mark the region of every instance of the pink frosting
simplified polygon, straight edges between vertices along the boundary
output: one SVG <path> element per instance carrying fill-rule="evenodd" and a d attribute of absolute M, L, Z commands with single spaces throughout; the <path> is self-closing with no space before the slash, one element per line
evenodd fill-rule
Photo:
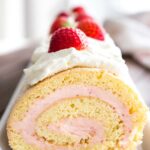
<path fill-rule="evenodd" d="M 62 121 L 61 121 L 57 123 L 49 125 L 49 127 L 48 127 L 50 131 L 53 131 L 61 133 L 69 134 L 74 136 L 75 138 L 80 140 L 82 137 L 82 139 L 86 139 L 87 137 L 91 137 L 92 139 L 92 143 L 99 143 L 103 140 L 104 132 L 102 124 L 93 119 L 86 118 L 80 117 L 78 118 L 63 119 Z M 80 141 L 77 141 L 77 146 L 79 142 Z"/>
<path fill-rule="evenodd" d="M 126 143 L 128 140 L 129 135 L 131 130 L 132 130 L 132 122 L 129 113 L 128 109 L 111 93 L 102 89 L 103 88 L 92 86 L 86 86 L 74 85 L 72 86 L 64 87 L 55 91 L 55 92 L 46 97 L 46 98 L 38 100 L 31 106 L 29 110 L 26 114 L 23 120 L 15 123 L 14 124 L 15 129 L 20 132 L 24 139 L 27 143 L 32 145 L 33 144 L 40 148 L 41 149 L 50 149 L 48 148 L 59 150 L 67 150 L 67 148 L 50 144 L 46 141 L 45 141 L 41 138 L 37 137 L 37 135 L 35 135 L 36 123 L 36 119 L 42 112 L 48 108 L 53 104 L 56 102 L 63 100 L 61 99 L 72 98 L 78 96 L 89 96 L 98 98 L 110 104 L 114 109 L 123 121 L 124 125 L 125 134 L 123 140 L 122 138 L 122 143 Z M 92 131 L 96 131 L 97 132 L 93 138 L 93 141 L 95 141 L 99 142 L 104 139 L 103 130 L 103 128 L 101 124 L 97 122 L 92 119 L 76 118 L 72 119 L 66 119 L 66 121 L 62 121 L 57 124 L 58 123 L 54 124 L 48 126 L 49 130 L 54 130 L 58 132 L 71 134 L 73 136 L 80 137 L 84 137 Z"/>

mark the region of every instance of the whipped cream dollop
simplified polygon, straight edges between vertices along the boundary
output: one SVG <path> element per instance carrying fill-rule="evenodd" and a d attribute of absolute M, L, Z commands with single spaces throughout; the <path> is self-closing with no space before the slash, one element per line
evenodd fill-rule
<path fill-rule="evenodd" d="M 36 51 L 34 51 L 31 59 L 31 63 L 35 63 L 40 57 L 43 53 L 47 53 L 49 48 L 49 45 L 51 37 L 45 37 L 42 41 L 39 47 L 34 50 Z"/>
<path fill-rule="evenodd" d="M 115 74 L 117 74 L 118 77 L 123 78 L 127 75 L 128 77 L 128 70 L 123 59 L 122 58 L 120 49 L 116 46 L 115 45 L 109 35 L 106 35 L 105 40 L 103 41 L 99 41 L 88 37 L 88 41 L 89 45 L 87 49 L 79 51 L 72 47 L 55 52 L 51 53 L 48 53 L 48 50 L 50 39 L 49 37 L 42 45 L 42 46 L 37 49 L 34 53 L 32 59 L 33 64 L 28 68 L 24 70 L 24 71 L 26 75 L 26 80 L 27 84 L 32 85 L 33 85 L 41 81 L 49 76 L 51 76 L 61 71 L 78 66 L 81 67 L 86 67 L 99 68 L 107 70 Z"/>

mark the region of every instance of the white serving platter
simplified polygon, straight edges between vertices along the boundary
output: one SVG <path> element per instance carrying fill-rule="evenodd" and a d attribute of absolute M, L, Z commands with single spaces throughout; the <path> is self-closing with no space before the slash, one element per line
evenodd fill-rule
<path fill-rule="evenodd" d="M 25 90 L 24 84 L 25 80 L 25 77 L 23 76 L 20 81 L 10 101 L 4 113 L 0 122 L 0 150 L 11 150 L 8 144 L 7 136 L 6 131 L 6 125 L 7 119 L 9 115 L 12 108 L 16 102 L 16 101 L 21 93 Z M 150 121 L 149 121 L 146 127 L 145 131 L 144 140 L 142 146 L 141 146 L 136 150 L 150 150 Z M 143 147 L 145 148 L 142 148 Z"/>

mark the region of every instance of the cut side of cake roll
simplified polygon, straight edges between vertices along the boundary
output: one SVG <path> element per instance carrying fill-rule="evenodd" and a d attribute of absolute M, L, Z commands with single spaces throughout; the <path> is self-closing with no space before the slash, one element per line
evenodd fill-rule
<path fill-rule="evenodd" d="M 29 86 L 25 93 L 21 96 L 11 112 L 7 125 L 7 133 L 10 146 L 13 150 L 135 150 L 137 145 L 141 143 L 143 133 L 143 129 L 147 119 L 147 114 L 148 110 L 134 86 L 130 77 L 126 66 L 123 59 L 122 59 L 120 50 L 114 44 L 107 34 L 102 32 L 98 37 L 99 32 L 97 28 L 94 28 L 96 33 L 93 37 L 93 32 L 88 32 L 88 37 L 85 35 L 88 28 L 83 33 L 80 29 L 66 28 L 60 28 L 53 33 L 50 42 L 49 50 L 47 49 L 40 54 L 37 59 L 29 68 L 25 69 L 26 78 L 26 82 Z M 93 27 L 94 21 L 88 19 L 87 24 Z M 103 40 L 98 40 L 99 38 Z"/>

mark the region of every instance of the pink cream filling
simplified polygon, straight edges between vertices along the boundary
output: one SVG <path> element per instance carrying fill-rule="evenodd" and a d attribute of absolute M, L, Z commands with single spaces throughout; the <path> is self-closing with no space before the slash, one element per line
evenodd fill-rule
<path fill-rule="evenodd" d="M 67 148 L 61 146 L 57 146 L 49 143 L 41 138 L 37 137 L 35 134 L 36 122 L 36 118 L 46 109 L 56 102 L 61 100 L 62 99 L 72 98 L 78 96 L 89 96 L 98 98 L 106 102 L 116 109 L 115 110 L 122 120 L 124 124 L 124 128 L 125 132 L 124 138 L 122 139 L 122 143 L 126 143 L 128 140 L 129 134 L 132 129 L 132 122 L 128 110 L 113 94 L 98 87 L 92 86 L 81 86 L 75 85 L 73 86 L 64 87 L 62 88 L 57 90 L 53 93 L 45 98 L 37 101 L 31 106 L 29 110 L 26 114 L 25 118 L 21 121 L 14 123 L 14 126 L 16 130 L 20 132 L 24 139 L 27 143 L 32 145 L 33 144 L 37 146 L 41 149 L 50 149 L 67 150 Z M 51 131 L 53 130 L 58 132 L 70 134 L 79 138 L 83 137 L 83 138 L 87 136 L 87 134 L 94 133 L 93 139 L 92 141 L 93 143 L 97 142 L 99 143 L 104 139 L 104 135 L 103 126 L 99 123 L 92 119 L 79 118 L 76 118 L 72 119 L 66 119 L 58 123 L 49 125 L 48 129 Z"/>
<path fill-rule="evenodd" d="M 76 118 L 64 119 L 58 123 L 52 124 L 48 127 L 50 131 L 53 131 L 61 133 L 70 134 L 74 136 L 75 138 L 80 140 L 82 137 L 82 139 L 86 139 L 88 137 L 92 138 L 92 143 L 99 143 L 103 140 L 104 132 L 102 124 L 93 119 L 86 118 L 80 117 L 78 118 Z M 77 141 L 78 144 L 81 141 Z M 76 145 L 78 145 L 77 143 Z"/>

